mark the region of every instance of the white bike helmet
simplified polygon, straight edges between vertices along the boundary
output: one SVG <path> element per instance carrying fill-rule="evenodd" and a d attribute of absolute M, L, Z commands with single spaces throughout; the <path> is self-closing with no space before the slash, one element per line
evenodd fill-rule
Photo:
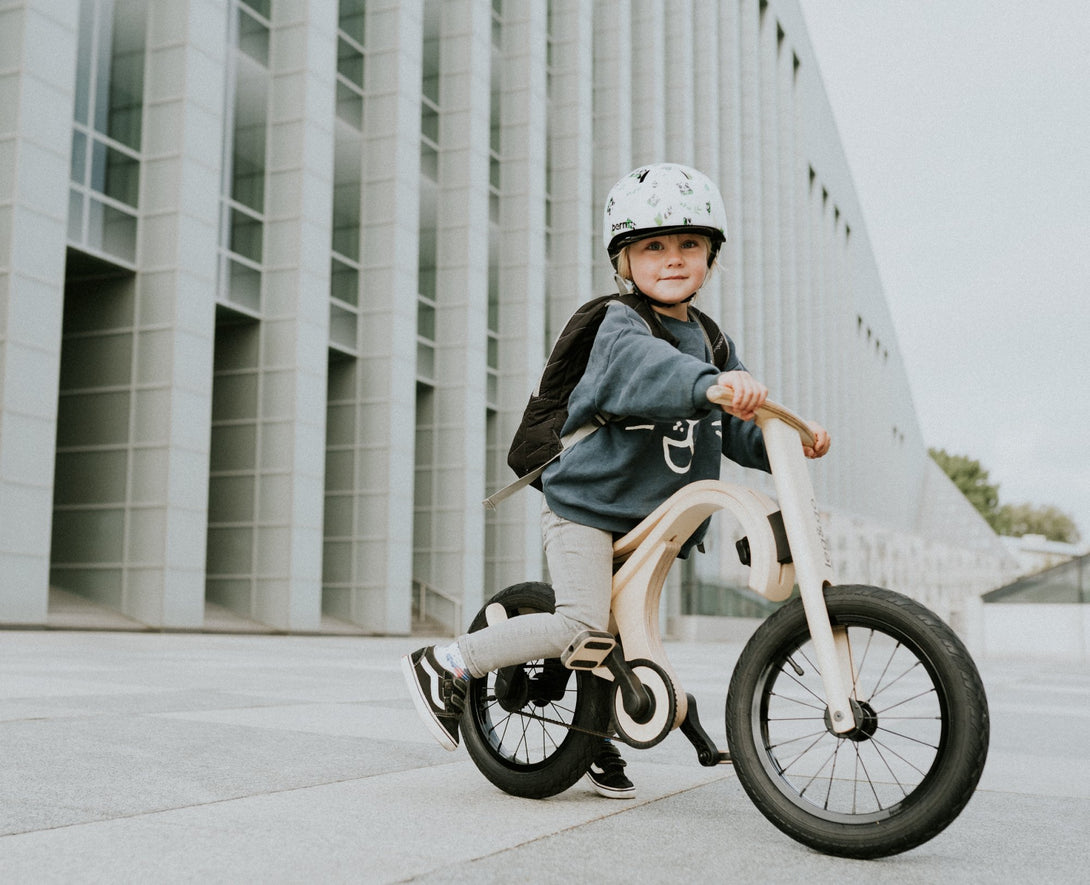
<path fill-rule="evenodd" d="M 658 163 L 638 167 L 615 184 L 608 195 L 604 216 L 604 244 L 614 266 L 621 250 L 630 243 L 656 235 L 685 232 L 697 233 L 710 238 L 709 267 L 726 238 L 726 213 L 720 191 L 707 176 L 693 168 L 674 163 Z"/>

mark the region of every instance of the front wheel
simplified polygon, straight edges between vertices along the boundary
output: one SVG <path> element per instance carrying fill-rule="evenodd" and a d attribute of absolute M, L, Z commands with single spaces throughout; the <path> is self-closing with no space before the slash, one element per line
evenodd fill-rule
<path fill-rule="evenodd" d="M 908 850 L 934 837 L 956 818 L 969 800 L 982 774 L 989 741 L 989 712 L 983 686 L 971 656 L 952 630 L 927 608 L 902 595 L 874 587 L 844 586 L 824 591 L 831 624 L 846 631 L 854 677 L 850 695 L 857 726 L 848 734 L 834 734 L 827 719 L 824 692 L 801 600 L 794 600 L 767 619 L 752 636 L 738 661 L 728 692 L 726 718 L 728 744 L 740 782 L 762 813 L 788 836 L 825 853 L 854 858 L 878 858 Z"/>
<path fill-rule="evenodd" d="M 573 672 L 554 658 L 503 668 L 471 681 L 462 723 L 464 744 L 475 764 L 488 780 L 507 793 L 526 798 L 546 798 L 568 789 L 585 773 L 601 745 L 602 737 L 609 725 L 608 683 L 586 671 Z M 489 603 L 501 605 L 507 618 L 554 611 L 555 602 L 552 588 L 545 583 L 529 582 L 508 587 L 495 595 Z M 469 632 L 481 631 L 489 622 L 486 605 L 474 619 Z"/>

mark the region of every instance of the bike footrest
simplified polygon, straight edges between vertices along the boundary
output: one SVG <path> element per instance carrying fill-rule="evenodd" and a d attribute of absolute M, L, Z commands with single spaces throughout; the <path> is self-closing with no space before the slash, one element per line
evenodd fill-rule
<path fill-rule="evenodd" d="M 605 632 L 586 630 L 576 636 L 565 650 L 560 657 L 563 664 L 570 669 L 581 670 L 589 670 L 601 666 L 616 645 L 616 638 L 611 634 Z"/>

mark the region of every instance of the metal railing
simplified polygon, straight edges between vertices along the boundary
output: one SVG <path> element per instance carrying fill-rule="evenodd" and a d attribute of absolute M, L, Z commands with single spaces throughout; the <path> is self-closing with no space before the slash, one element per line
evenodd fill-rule
<path fill-rule="evenodd" d="M 453 636 L 462 632 L 462 601 L 422 581 L 414 579 L 412 583 L 413 611 L 414 626 L 436 625 L 446 628 Z"/>

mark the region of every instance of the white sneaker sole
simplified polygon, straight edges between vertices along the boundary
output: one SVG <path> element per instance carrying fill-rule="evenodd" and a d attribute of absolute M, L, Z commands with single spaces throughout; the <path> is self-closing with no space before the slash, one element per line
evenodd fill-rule
<path fill-rule="evenodd" d="M 589 786 L 602 797 L 613 799 L 631 799 L 635 798 L 635 787 L 618 789 L 614 789 L 596 783 L 591 777 L 588 772 L 583 776 Z"/>
<path fill-rule="evenodd" d="M 401 658 L 401 669 L 416 711 L 432 735 L 443 748 L 449 751 L 455 751 L 459 744 L 452 740 L 433 713 L 427 699 L 423 695 L 421 687 L 415 676 L 413 663 L 409 654 Z"/>

